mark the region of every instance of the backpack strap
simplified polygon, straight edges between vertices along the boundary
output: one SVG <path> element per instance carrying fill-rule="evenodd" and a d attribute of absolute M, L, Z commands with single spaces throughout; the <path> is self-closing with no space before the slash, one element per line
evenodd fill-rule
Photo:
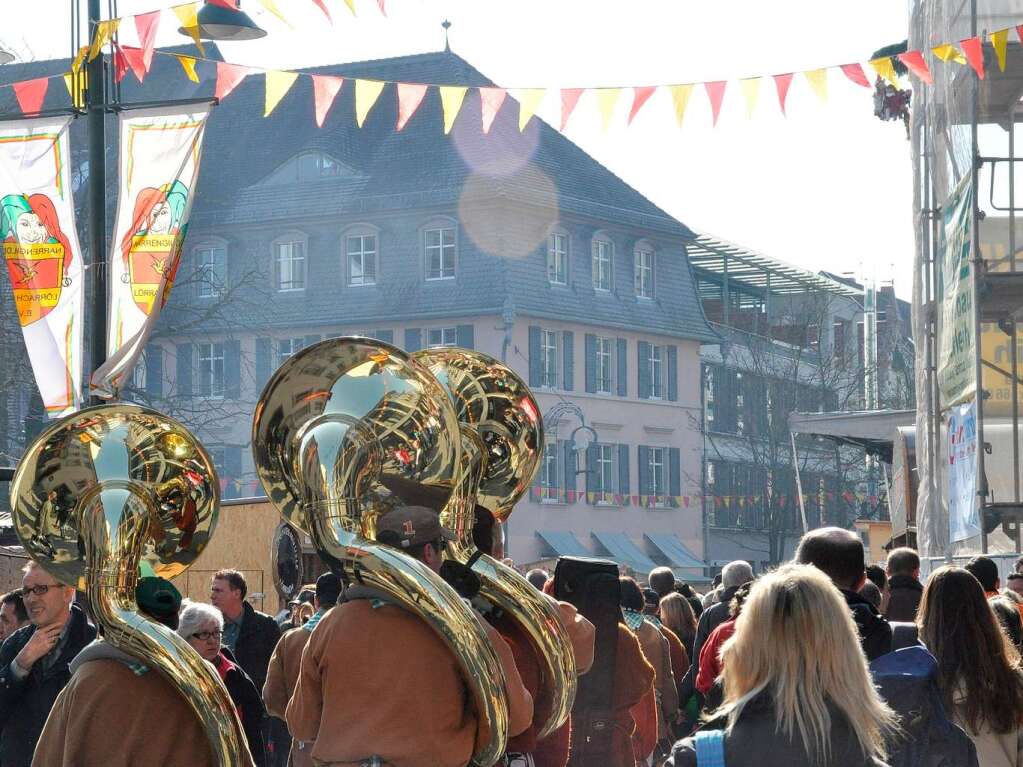
<path fill-rule="evenodd" d="M 693 739 L 697 758 L 697 767 L 726 767 L 724 756 L 724 732 L 720 730 L 712 730 L 696 732 Z"/>

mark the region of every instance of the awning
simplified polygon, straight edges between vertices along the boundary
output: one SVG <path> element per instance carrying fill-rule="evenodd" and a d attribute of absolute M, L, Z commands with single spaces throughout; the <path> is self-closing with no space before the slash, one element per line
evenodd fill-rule
<path fill-rule="evenodd" d="M 609 532 L 595 532 L 590 534 L 605 548 L 610 552 L 611 558 L 644 576 L 657 566 L 625 533 Z"/>
<path fill-rule="evenodd" d="M 699 560 L 681 541 L 677 536 L 669 534 L 644 534 L 645 538 L 652 544 L 671 562 L 671 566 L 679 568 L 703 568 L 708 566 Z"/>
<path fill-rule="evenodd" d="M 795 433 L 825 436 L 840 442 L 861 446 L 871 453 L 879 456 L 889 464 L 892 459 L 892 445 L 896 428 L 915 426 L 916 410 L 878 410 L 868 411 L 814 413 L 791 412 L 789 416 L 789 430 Z"/>
<path fill-rule="evenodd" d="M 592 557 L 592 552 L 588 551 L 576 537 L 574 533 L 569 531 L 553 531 L 539 530 L 535 533 L 546 545 L 554 551 L 557 556 L 579 556 Z"/>

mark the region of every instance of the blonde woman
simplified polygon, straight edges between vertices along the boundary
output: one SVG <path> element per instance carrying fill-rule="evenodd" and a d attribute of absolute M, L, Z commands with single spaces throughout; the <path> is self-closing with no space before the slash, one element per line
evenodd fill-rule
<path fill-rule="evenodd" d="M 757 580 L 736 624 L 735 634 L 722 648 L 724 702 L 698 736 L 678 742 L 668 763 L 674 767 L 698 767 L 697 751 L 701 751 L 700 767 L 722 754 L 726 767 L 884 767 L 884 737 L 895 729 L 895 715 L 880 699 L 872 683 L 849 609 L 829 578 L 811 565 L 788 565 Z"/>
<path fill-rule="evenodd" d="M 659 617 L 664 624 L 679 637 L 686 651 L 688 657 L 692 662 L 692 655 L 697 626 L 697 619 L 688 600 L 679 593 L 673 592 L 661 598 L 659 606 Z"/>

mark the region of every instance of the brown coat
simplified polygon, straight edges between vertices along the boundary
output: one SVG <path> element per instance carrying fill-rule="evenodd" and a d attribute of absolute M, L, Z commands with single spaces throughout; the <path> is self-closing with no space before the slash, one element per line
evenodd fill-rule
<path fill-rule="evenodd" d="M 57 699 L 46 722 L 34 756 L 33 767 L 136 767 L 140 765 L 159 765 L 163 767 L 215 767 L 206 735 L 193 711 L 180 693 L 158 671 L 150 670 L 138 675 L 122 661 L 109 658 L 98 658 L 81 664 Z"/>
<path fill-rule="evenodd" d="M 683 678 L 688 671 L 690 663 L 687 652 L 684 645 L 678 635 L 666 626 L 662 625 L 660 627 L 661 632 L 668 641 L 669 646 L 672 672 L 677 688 Z M 679 704 L 683 703 L 680 699 Z"/>
<path fill-rule="evenodd" d="M 650 620 L 644 620 L 636 633 L 645 657 L 654 670 L 654 688 L 656 695 L 656 741 L 670 737 L 667 720 L 674 721 L 674 716 L 679 707 L 679 697 L 671 665 L 669 641 Z"/>
<path fill-rule="evenodd" d="M 295 689 L 299 676 L 302 654 L 311 633 L 301 626 L 290 630 L 283 635 L 276 646 L 269 662 L 266 680 L 262 691 L 262 695 L 268 714 L 283 720 L 287 706 Z M 313 744 L 295 740 L 292 744 L 289 763 L 293 767 L 312 767 L 311 749 Z"/>
<path fill-rule="evenodd" d="M 286 709 L 286 722 L 295 739 L 315 742 L 311 754 L 314 759 L 325 763 L 363 760 L 376 755 L 406 767 L 465 767 L 473 754 L 478 721 L 457 661 L 437 634 L 419 617 L 395 605 L 367 599 L 355 599 L 331 609 L 316 626 L 303 653 L 297 687 Z"/>

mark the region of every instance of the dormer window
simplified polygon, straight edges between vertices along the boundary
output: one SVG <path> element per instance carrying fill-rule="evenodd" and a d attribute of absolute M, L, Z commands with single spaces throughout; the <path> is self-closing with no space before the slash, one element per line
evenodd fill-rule
<path fill-rule="evenodd" d="M 303 183 L 349 175 L 355 173 L 352 169 L 339 161 L 321 152 L 304 152 L 292 158 L 283 164 L 268 177 L 265 183 L 273 185 L 279 185 Z"/>

